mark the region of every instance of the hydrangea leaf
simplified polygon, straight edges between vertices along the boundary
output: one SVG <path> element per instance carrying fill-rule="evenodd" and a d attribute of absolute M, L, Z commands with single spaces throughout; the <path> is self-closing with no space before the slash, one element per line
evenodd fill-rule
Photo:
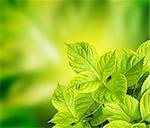
<path fill-rule="evenodd" d="M 134 98 L 130 96 L 126 96 L 125 99 L 125 100 L 124 104 L 110 103 L 105 104 L 104 109 L 103 109 L 105 114 L 108 115 L 109 115 L 108 120 L 112 121 L 115 120 L 124 120 L 128 122 L 132 122 L 131 123 L 135 121 L 136 120 L 140 119 L 141 117 L 140 115 L 139 104 L 138 100 L 137 100 Z"/>
<path fill-rule="evenodd" d="M 105 54 L 100 58 L 100 60 L 98 62 L 98 71 L 100 76 L 100 80 L 103 81 L 108 80 L 106 79 L 110 76 L 114 69 L 115 63 L 115 52 L 109 52 Z"/>
<path fill-rule="evenodd" d="M 119 127 L 124 128 L 146 128 L 146 124 L 145 123 L 141 123 L 131 124 L 125 121 L 121 120 L 115 120 L 117 121 L 113 121 L 104 126 L 103 128 L 121 128 Z"/>
<path fill-rule="evenodd" d="M 68 48 L 68 53 L 69 63 L 72 68 L 74 71 L 80 73 L 78 72 L 88 71 L 95 72 L 93 73 L 97 74 L 97 69 L 96 71 L 97 66 L 97 62 L 98 56 L 95 49 L 90 45 L 88 43 L 80 42 L 79 43 L 67 44 Z"/>
<path fill-rule="evenodd" d="M 91 127 L 88 122 L 80 122 L 78 123 L 77 123 L 73 125 L 62 126 L 56 125 L 51 128 L 91 128 Z"/>
<path fill-rule="evenodd" d="M 93 114 L 93 118 L 90 120 L 90 124 L 93 126 L 97 126 L 101 124 L 105 121 L 106 121 L 107 117 L 103 112 L 102 109 L 102 107 L 101 107 Z"/>
<path fill-rule="evenodd" d="M 142 94 L 150 88 L 150 75 L 149 75 L 144 82 L 141 89 L 141 94 Z"/>
<path fill-rule="evenodd" d="M 91 113 L 95 110 L 95 107 L 97 107 L 99 106 L 95 104 L 95 103 L 90 94 L 86 93 L 85 94 L 81 94 L 76 97 L 75 104 L 75 110 L 77 115 L 80 119 L 84 117 L 85 117 Z M 93 104 L 96 105 L 93 110 L 91 110 L 91 107 L 93 107 Z"/>
<path fill-rule="evenodd" d="M 113 93 L 102 84 L 97 90 L 91 93 L 92 97 L 95 101 L 101 105 L 105 103 L 114 101 L 118 102 L 118 98 L 116 97 L 114 93 Z"/>
<path fill-rule="evenodd" d="M 59 85 L 58 85 L 52 97 L 52 103 L 55 108 L 59 111 L 67 111 L 73 114 L 74 115 L 75 115 L 74 108 L 74 104 L 75 96 L 76 96 L 74 91 L 70 89 L 68 91 L 65 86 Z"/>
<path fill-rule="evenodd" d="M 132 125 L 129 123 L 125 121 L 121 120 L 115 120 L 117 121 L 113 121 L 105 125 L 103 128 L 131 128 Z"/>
<path fill-rule="evenodd" d="M 75 125 L 71 127 L 73 128 L 91 128 L 90 124 L 87 122 L 80 122 Z"/>
<path fill-rule="evenodd" d="M 98 79 L 92 72 L 86 71 L 84 72 L 82 72 L 76 75 L 76 76 L 71 82 L 69 87 L 73 88 L 77 90 L 81 93 L 87 93 L 95 91 L 99 86 L 100 83 Z"/>
<path fill-rule="evenodd" d="M 144 59 L 136 54 L 136 53 L 130 50 L 116 50 L 116 65 L 115 70 L 113 74 L 114 77 L 117 74 L 124 74 L 126 76 L 127 80 L 127 85 L 130 86 L 131 86 L 137 83 L 142 73 L 143 65 L 143 61 Z"/>
<path fill-rule="evenodd" d="M 116 97 L 117 100 L 118 98 L 120 102 L 123 102 L 127 91 L 127 82 L 126 77 L 122 74 L 118 74 L 120 75 L 116 75 L 113 79 L 112 77 L 112 80 L 109 81 L 106 85 L 106 86 Z"/>
<path fill-rule="evenodd" d="M 133 128 L 146 128 L 146 124 L 144 123 L 137 123 L 135 124 L 134 124 L 130 127 Z"/>
<path fill-rule="evenodd" d="M 57 113 L 56 113 L 52 119 L 49 121 L 51 122 L 61 126 L 65 126 L 69 125 L 78 121 L 76 117 L 74 117 L 71 113 L 67 112 L 59 112 Z"/>
<path fill-rule="evenodd" d="M 140 107 L 141 115 L 143 120 L 148 121 L 150 122 L 150 89 L 148 89 L 142 96 L 140 103 Z"/>
<path fill-rule="evenodd" d="M 138 49 L 137 48 L 137 52 L 139 55 L 144 57 L 144 72 L 148 72 L 146 71 L 150 72 L 150 40 L 147 41 L 140 45 Z"/>
<path fill-rule="evenodd" d="M 100 104 L 103 104 L 105 101 L 104 97 L 107 91 L 110 91 L 104 86 L 99 87 L 96 91 L 95 91 L 91 93 L 93 99 Z"/>
<path fill-rule="evenodd" d="M 63 126 L 55 125 L 51 128 L 73 128 L 73 126 L 71 125 Z"/>

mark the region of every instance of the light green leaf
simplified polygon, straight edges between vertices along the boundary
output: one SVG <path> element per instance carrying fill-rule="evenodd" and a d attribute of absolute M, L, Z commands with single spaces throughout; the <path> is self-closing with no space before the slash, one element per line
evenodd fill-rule
<path fill-rule="evenodd" d="M 93 126 L 97 126 L 101 124 L 105 121 L 106 121 L 107 117 L 103 112 L 102 109 L 102 107 L 101 107 L 93 114 L 93 118 L 90 120 L 90 124 Z"/>
<path fill-rule="evenodd" d="M 117 121 L 113 121 L 105 125 L 103 128 L 146 128 L 146 124 L 145 123 L 141 123 L 131 124 L 125 121 L 121 120 L 115 120 Z"/>
<path fill-rule="evenodd" d="M 98 87 L 99 87 L 100 83 L 96 76 L 91 72 L 87 71 L 83 72 L 82 72 L 78 74 L 77 75 L 71 82 L 69 87 L 73 88 L 77 90 L 81 93 L 87 93 L 95 91 Z"/>
<path fill-rule="evenodd" d="M 146 71 L 150 72 L 150 40 L 147 41 L 140 45 L 140 46 L 137 50 L 137 52 L 139 55 L 144 57 L 144 72 L 148 72 Z"/>
<path fill-rule="evenodd" d="M 113 121 L 105 125 L 103 128 L 131 128 L 132 125 L 129 123 L 125 121 L 121 120 L 116 120 L 118 121 Z"/>
<path fill-rule="evenodd" d="M 105 101 L 104 97 L 105 97 L 106 92 L 109 91 L 104 85 L 100 87 L 95 91 L 91 93 L 93 99 L 100 104 L 103 104 Z"/>
<path fill-rule="evenodd" d="M 115 65 L 115 52 L 109 52 L 107 53 L 102 56 L 98 62 L 98 71 L 100 76 L 100 80 L 103 81 L 108 80 L 106 79 L 110 76 L 114 69 Z"/>
<path fill-rule="evenodd" d="M 52 119 L 49 121 L 51 122 L 61 126 L 65 126 L 69 125 L 78 121 L 77 118 L 76 118 L 71 114 L 68 112 L 59 112 L 57 113 L 56 113 Z"/>
<path fill-rule="evenodd" d="M 115 95 L 102 84 L 97 90 L 91 93 L 92 97 L 95 101 L 101 105 L 106 102 L 110 102 L 115 101 L 117 100 Z"/>
<path fill-rule="evenodd" d="M 51 128 L 72 128 L 74 126 L 70 125 L 64 126 L 55 125 Z"/>
<path fill-rule="evenodd" d="M 116 76 L 106 84 L 106 86 L 116 97 L 117 100 L 118 98 L 120 102 L 124 102 L 124 100 L 127 90 L 127 82 L 126 77 L 122 74 L 117 75 L 116 73 Z"/>
<path fill-rule="evenodd" d="M 135 124 L 134 124 L 130 127 L 133 128 L 146 128 L 146 124 L 144 123 L 137 123 Z"/>
<path fill-rule="evenodd" d="M 150 75 L 149 75 L 144 82 L 141 89 L 141 94 L 142 94 L 150 88 Z"/>
<path fill-rule="evenodd" d="M 74 91 L 70 90 L 72 89 L 67 90 L 65 86 L 59 85 L 58 85 L 52 97 L 52 103 L 55 108 L 59 111 L 67 111 L 73 114 L 74 116 L 75 114 L 74 109 L 74 105 L 75 95 Z"/>
<path fill-rule="evenodd" d="M 95 110 L 96 111 L 99 109 L 100 105 L 100 104 L 94 101 L 92 105 L 90 106 L 85 115 L 85 117 L 92 115 L 94 112 L 95 114 Z M 93 98 L 92 97 L 92 99 L 93 99 Z"/>
<path fill-rule="evenodd" d="M 95 103 L 90 94 L 86 93 L 85 94 L 81 94 L 76 97 L 75 104 L 75 110 L 78 117 L 81 118 L 85 117 L 90 114 L 92 113 L 92 110 L 93 111 L 99 106 L 96 104 Z M 96 105 L 93 110 L 92 109 L 91 107 L 93 107 L 93 104 Z"/>
<path fill-rule="evenodd" d="M 126 96 L 125 99 L 125 100 L 124 104 L 110 103 L 106 103 L 103 110 L 104 110 L 103 112 L 107 115 L 109 115 L 108 120 L 112 121 L 115 120 L 124 120 L 128 122 L 132 122 L 131 123 L 135 121 L 136 120 L 140 119 L 140 115 L 139 104 L 138 100 L 137 100 L 134 98 L 130 96 Z"/>
<path fill-rule="evenodd" d="M 140 103 L 140 108 L 142 119 L 146 121 L 150 121 L 150 89 L 148 89 L 142 96 Z"/>
<path fill-rule="evenodd" d="M 128 86 L 136 84 L 140 78 L 141 74 L 142 74 L 143 64 L 143 58 L 132 56 L 133 57 L 129 58 L 128 62 L 127 71 L 125 73 L 126 78 L 127 77 Z"/>
<path fill-rule="evenodd" d="M 78 123 L 71 127 L 74 128 L 91 128 L 91 127 L 88 122 L 80 122 Z"/>
<path fill-rule="evenodd" d="M 56 125 L 52 127 L 54 128 L 91 128 L 91 127 L 88 122 L 81 122 L 77 123 L 73 125 L 62 126 Z"/>
<path fill-rule="evenodd" d="M 97 60 L 98 56 L 95 49 L 87 43 L 81 42 L 77 43 L 71 44 L 67 44 L 68 48 L 68 53 L 69 63 L 73 70 L 79 73 L 79 72 L 88 71 L 94 72 L 96 75 L 97 73 L 96 69 L 97 65 Z"/>
<path fill-rule="evenodd" d="M 116 58 L 117 60 L 115 70 L 113 74 L 114 77 L 117 74 L 124 74 L 126 76 L 127 80 L 127 85 L 130 86 L 131 86 L 137 83 L 142 73 L 143 65 L 143 58 L 139 57 L 137 54 L 130 50 L 116 50 Z"/>

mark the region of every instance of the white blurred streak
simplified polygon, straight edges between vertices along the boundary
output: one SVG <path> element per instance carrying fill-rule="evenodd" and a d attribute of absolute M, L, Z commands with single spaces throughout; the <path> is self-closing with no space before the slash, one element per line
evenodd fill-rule
<path fill-rule="evenodd" d="M 26 33 L 24 38 L 25 38 L 24 42 L 22 44 L 23 49 L 25 57 L 23 64 L 23 69 L 27 70 L 28 71 L 33 70 L 37 70 L 41 68 L 46 65 L 55 65 L 57 68 L 60 62 L 60 58 L 59 53 L 54 45 L 54 44 L 48 36 L 42 31 L 44 29 L 40 29 L 40 28 L 36 21 L 32 20 L 28 17 L 26 15 L 22 14 L 21 16 L 25 22 L 26 29 Z"/>
<path fill-rule="evenodd" d="M 52 42 L 47 39 L 42 32 L 39 31 L 35 26 L 31 25 L 29 26 L 31 26 L 29 30 L 30 30 L 30 33 L 36 41 L 36 45 L 35 43 L 36 46 L 37 44 L 42 51 L 44 55 L 45 53 L 45 56 L 49 56 L 52 61 L 53 59 L 53 62 L 58 62 L 59 61 L 59 57 L 58 53 L 56 49 L 53 45 Z"/>

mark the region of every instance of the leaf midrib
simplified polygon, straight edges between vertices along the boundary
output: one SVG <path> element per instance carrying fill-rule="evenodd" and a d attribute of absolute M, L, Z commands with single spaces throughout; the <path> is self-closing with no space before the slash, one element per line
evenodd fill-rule
<path fill-rule="evenodd" d="M 73 48 L 69 46 L 72 50 L 72 52 L 73 50 L 75 54 L 76 54 L 89 63 L 89 65 L 93 68 L 95 73 L 96 73 L 96 75 L 98 78 L 99 80 L 99 74 L 96 69 L 89 61 L 90 60 L 88 60 L 81 55 L 76 53 L 76 52 Z M 82 46 L 81 46 L 82 48 L 84 47 Z"/>

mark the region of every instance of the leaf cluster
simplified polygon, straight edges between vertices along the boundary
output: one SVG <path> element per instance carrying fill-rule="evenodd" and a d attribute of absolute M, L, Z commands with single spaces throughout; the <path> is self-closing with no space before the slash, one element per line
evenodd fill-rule
<path fill-rule="evenodd" d="M 99 57 L 94 47 L 86 43 L 82 42 L 71 44 L 67 44 L 68 52 L 69 63 L 71 67 L 76 73 L 75 77 L 66 85 L 58 85 L 53 95 L 52 100 L 52 104 L 58 111 L 54 116 L 49 122 L 54 123 L 53 128 L 118 128 L 150 128 L 150 41 L 148 40 L 141 45 L 136 52 L 128 49 L 117 49 L 109 52 Z"/>

